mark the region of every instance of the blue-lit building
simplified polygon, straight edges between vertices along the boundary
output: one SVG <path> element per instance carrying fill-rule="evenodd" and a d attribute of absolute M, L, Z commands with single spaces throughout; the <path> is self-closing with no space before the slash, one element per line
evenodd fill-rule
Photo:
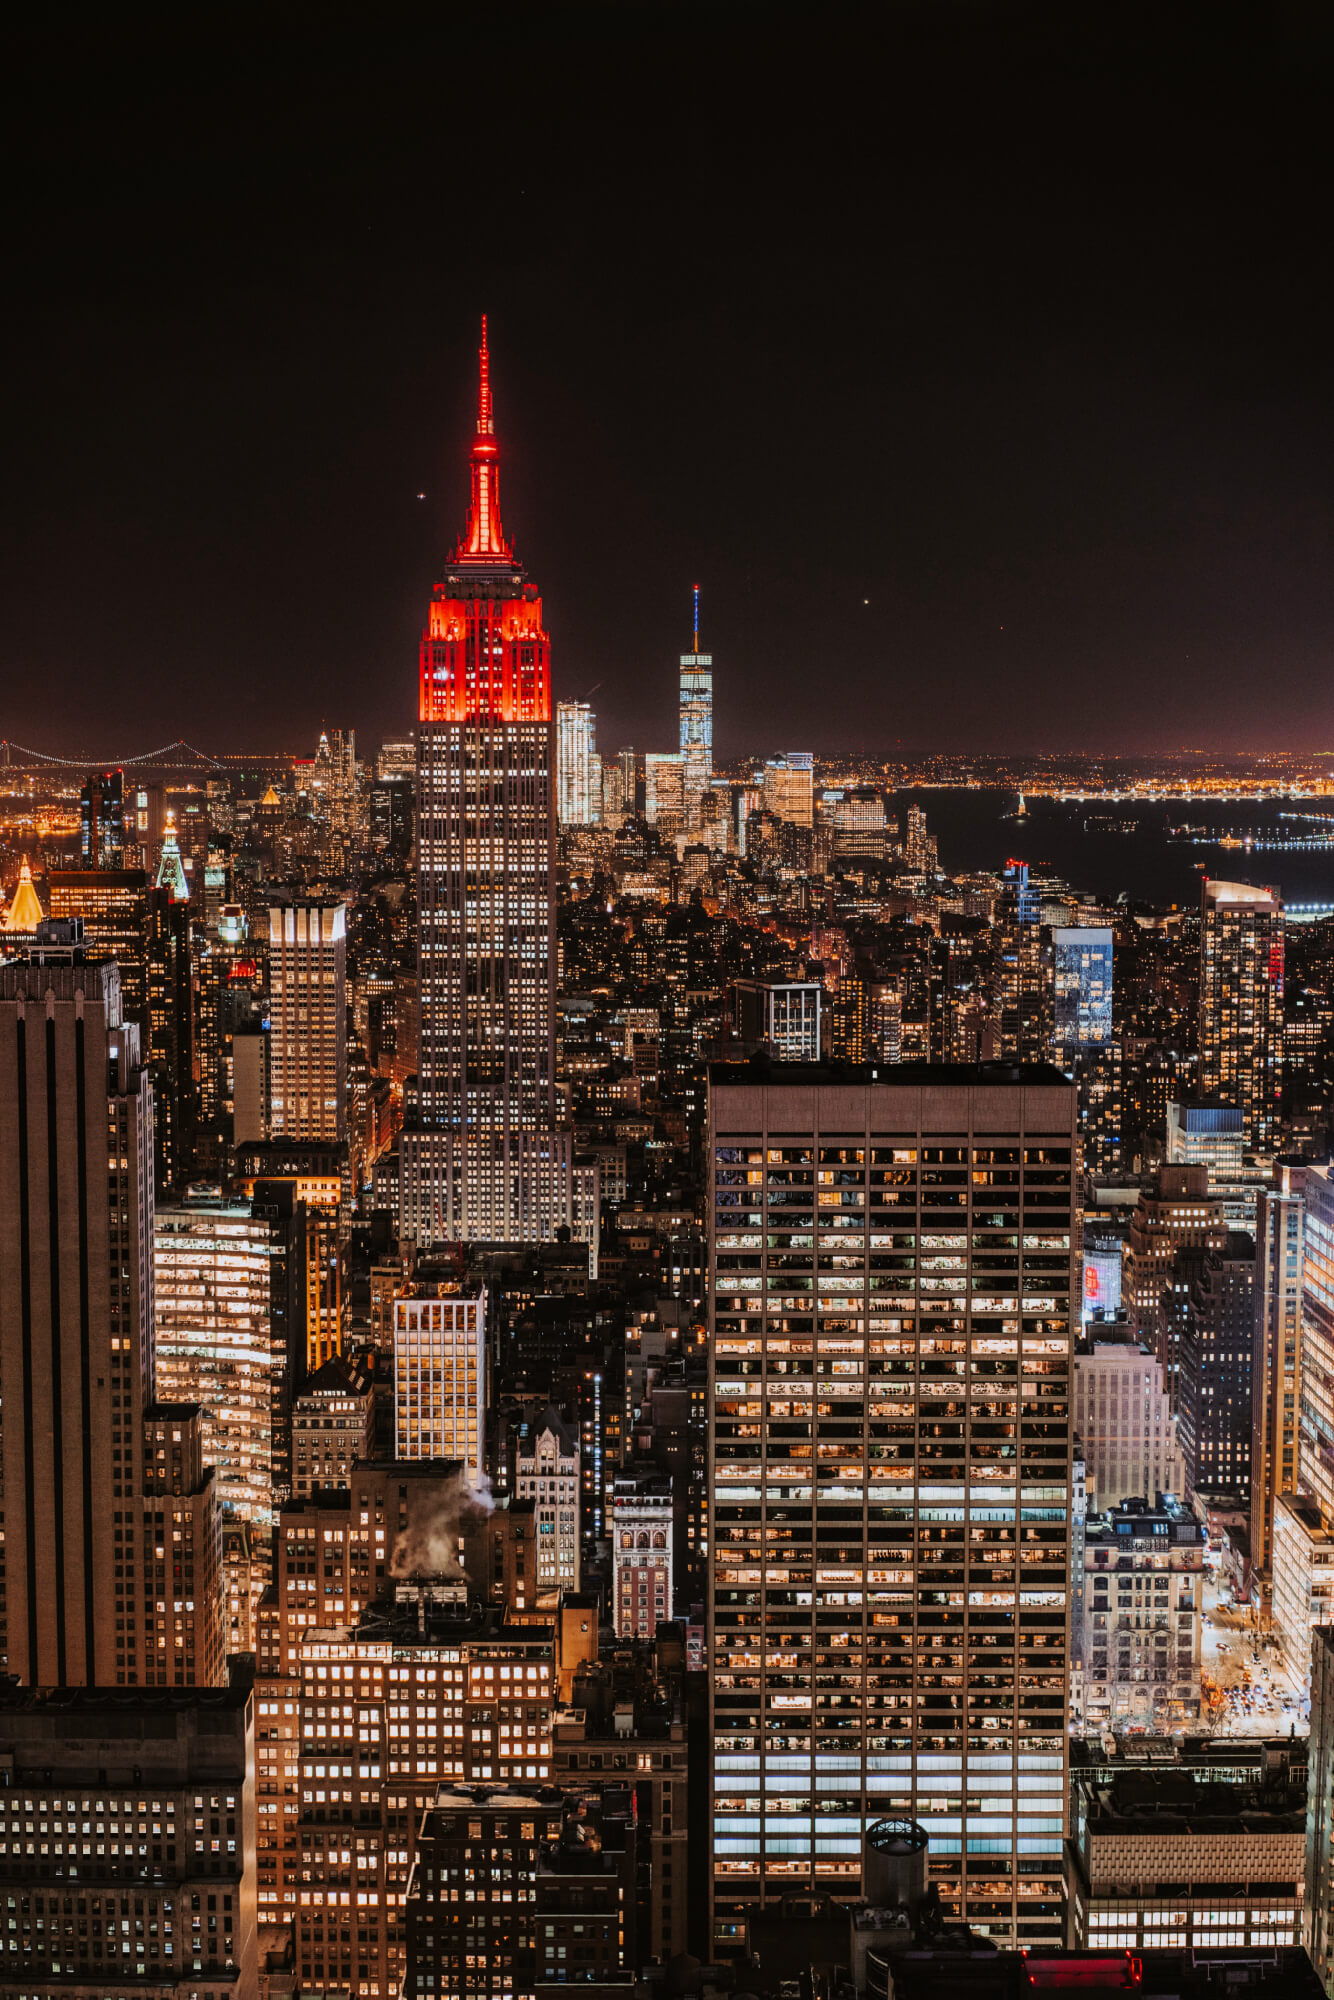
<path fill-rule="evenodd" d="M 1054 1015 L 1054 1037 L 1058 1056 L 1070 1057 L 1087 1049 L 1107 1046 L 1113 1040 L 1113 931 L 1109 928 L 1057 928 L 1053 932 L 1055 1006 Z"/>
<path fill-rule="evenodd" d="M 1005 888 L 1012 904 L 1014 918 L 1021 924 L 1037 924 L 1040 918 L 1041 902 L 1038 890 L 1030 881 L 1029 865 L 1026 861 L 1013 859 L 1007 862 L 1004 873 Z"/>

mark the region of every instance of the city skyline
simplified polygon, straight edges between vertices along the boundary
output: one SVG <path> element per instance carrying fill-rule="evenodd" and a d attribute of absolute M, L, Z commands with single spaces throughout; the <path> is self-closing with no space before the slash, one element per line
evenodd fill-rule
<path fill-rule="evenodd" d="M 467 433 L 464 363 L 480 313 L 490 313 L 511 439 L 506 488 L 524 557 L 543 578 L 565 700 L 598 694 L 605 742 L 673 746 L 673 665 L 688 635 L 686 594 L 702 582 L 717 674 L 715 755 L 735 755 L 763 711 L 780 741 L 946 747 L 1285 743 L 1334 735 L 1323 670 L 1331 636 L 1329 284 L 1313 258 L 1330 161 L 1311 107 L 1324 41 L 1294 18 L 1271 40 L 1219 18 L 1205 34 L 1160 17 L 1150 51 L 1080 21 L 1007 27 L 906 6 L 895 17 L 890 117 L 838 23 L 800 55 L 782 16 L 757 46 L 739 18 L 715 20 L 701 50 L 651 13 L 625 45 L 578 11 L 529 27 L 533 67 L 512 66 L 513 126 L 495 146 L 479 102 L 457 106 L 459 154 L 488 158 L 507 227 L 476 245 L 465 274 L 431 258 L 440 173 L 409 105 L 423 54 L 485 62 L 482 26 L 387 30 L 369 57 L 338 31 L 272 38 L 261 86 L 238 45 L 206 52 L 185 24 L 168 54 L 187 118 L 134 65 L 134 37 L 32 35 L 21 51 L 30 156 L 42 161 L 16 245 L 11 476 L 4 567 L 8 736 L 42 747 L 43 689 L 56 679 L 106 750 L 126 679 L 144 716 L 222 746 L 292 742 L 305 716 L 331 711 L 377 735 L 409 721 L 397 669 L 414 647 L 416 610 L 459 523 L 448 475 Z M 110 78 L 128 109 L 108 148 L 95 104 Z M 254 114 L 240 154 L 213 145 L 239 104 Z M 98 609 L 73 638 L 68 580 Z M 66 241 L 80 241 L 75 313 Z"/>
<path fill-rule="evenodd" d="M 145 55 L 135 19 L 31 25 L 15 40 L 9 519 L 0 564 L 0 1368 L 0 2000 L 64 1991 L 103 2000 L 560 2000 L 1090 2000 L 1334 2000 L 1334 757 L 1333 289 L 1321 258 L 1334 17 L 1053 11 L 1024 0 L 894 0 L 866 34 L 856 13 L 561 5 L 536 13 L 173 17 Z"/>

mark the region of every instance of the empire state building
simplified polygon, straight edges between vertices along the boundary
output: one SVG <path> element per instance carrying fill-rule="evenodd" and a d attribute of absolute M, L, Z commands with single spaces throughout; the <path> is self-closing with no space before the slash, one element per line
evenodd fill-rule
<path fill-rule="evenodd" d="M 577 1240 L 597 1241 L 597 1169 L 575 1164 L 570 1134 L 555 1129 L 555 807 L 550 655 L 540 595 L 515 559 L 500 518 L 498 448 L 494 429 L 486 325 L 483 319 L 477 426 L 470 452 L 471 496 L 466 529 L 434 591 L 420 645 L 417 801 L 420 1034 L 416 1114 L 402 1142 L 401 1226 L 421 1244 L 450 1240 L 513 1243 L 551 1239 L 563 1224 Z"/>

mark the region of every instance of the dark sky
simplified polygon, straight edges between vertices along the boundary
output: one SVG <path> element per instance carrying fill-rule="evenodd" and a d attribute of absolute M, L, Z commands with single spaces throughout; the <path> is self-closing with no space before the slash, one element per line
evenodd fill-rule
<path fill-rule="evenodd" d="M 4 522 L 0 556 L 1 735 L 78 754 L 123 755 L 182 734 L 209 749 L 305 747 L 323 717 L 373 741 L 412 720 L 418 635 L 433 574 L 462 520 L 478 314 L 490 312 L 506 525 L 544 596 L 559 695 L 595 693 L 601 747 L 671 745 L 676 654 L 687 644 L 690 584 L 701 582 L 721 753 L 780 748 L 993 749 L 1334 746 L 1334 314 L 1331 293 L 1331 52 L 1321 7 L 959 5 L 687 8 L 180 9 L 181 21 L 112 8 L 7 45 Z"/>

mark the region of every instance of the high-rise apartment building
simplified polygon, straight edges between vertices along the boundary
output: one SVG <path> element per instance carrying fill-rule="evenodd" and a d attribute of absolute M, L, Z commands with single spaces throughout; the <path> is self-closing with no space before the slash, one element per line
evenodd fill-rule
<path fill-rule="evenodd" d="M 301 900 L 269 908 L 270 991 L 269 1094 L 269 1130 L 272 1137 L 338 1144 L 347 1139 L 346 914 L 344 903 Z"/>
<path fill-rule="evenodd" d="M 154 1404 L 152 1098 L 135 1027 L 122 1019 L 118 973 L 113 965 L 43 962 L 39 951 L 32 961 L 0 967 L 0 1372 L 8 1412 L 0 1437 L 0 1478 L 5 1500 L 3 1651 L 7 1672 L 34 1686 L 188 1685 L 222 1676 L 221 1549 L 213 1474 L 203 1469 L 197 1408 Z"/>
<path fill-rule="evenodd" d="M 793 1892 L 858 1896 L 867 1823 L 886 1814 L 917 1819 L 930 1835 L 931 1872 L 945 1906 L 1000 1939 L 1061 1941 L 1070 1560 L 1070 1372 L 1075 1284 L 1075 1090 L 1056 1069 L 902 1065 L 889 1083 L 864 1071 L 755 1064 L 711 1071 L 708 1134 L 711 1247 L 710 1639 L 715 1948 L 739 1949 L 747 1911 Z"/>
<path fill-rule="evenodd" d="M 393 1304 L 393 1336 L 396 1456 L 401 1460 L 448 1459 L 460 1461 L 474 1485 L 482 1483 L 486 1389 L 486 1291 L 468 1295 L 444 1286 L 397 1298 Z"/>
<path fill-rule="evenodd" d="M 713 690 L 712 657 L 699 651 L 699 587 L 695 586 L 693 596 L 694 616 L 692 650 L 680 657 L 679 714 L 679 746 L 681 759 L 683 807 L 688 829 L 699 826 L 703 802 L 713 782 Z"/>
<path fill-rule="evenodd" d="M 1251 1551 L 1254 1567 L 1266 1576 L 1271 1568 L 1274 1497 L 1297 1492 L 1302 1372 L 1302 1298 L 1304 1263 L 1304 1167 L 1282 1162 L 1276 1168 L 1274 1186 L 1261 1191 L 1257 1212 L 1253 1407 Z"/>
<path fill-rule="evenodd" d="M 1202 891 L 1199 1088 L 1201 1096 L 1243 1111 L 1247 1144 L 1261 1153 L 1272 1150 L 1278 1115 L 1282 1076 L 1284 954 L 1284 913 L 1277 890 L 1205 879 Z"/>
<path fill-rule="evenodd" d="M 477 430 L 471 448 L 471 503 L 466 529 L 434 594 L 420 650 L 420 718 L 417 778 L 420 1034 L 416 1123 L 402 1138 L 401 1228 L 418 1240 L 548 1241 L 565 1225 L 579 1241 L 596 1242 L 596 1169 L 576 1170 L 570 1134 L 556 1130 L 554 994 L 555 971 L 554 782 L 549 640 L 543 627 L 541 596 L 515 560 L 501 525 L 488 352 L 484 321 Z"/>
<path fill-rule="evenodd" d="M 557 806 L 559 824 L 563 826 L 597 824 L 602 818 L 602 765 L 596 751 L 596 718 L 588 702 L 557 702 L 556 709 Z"/>

